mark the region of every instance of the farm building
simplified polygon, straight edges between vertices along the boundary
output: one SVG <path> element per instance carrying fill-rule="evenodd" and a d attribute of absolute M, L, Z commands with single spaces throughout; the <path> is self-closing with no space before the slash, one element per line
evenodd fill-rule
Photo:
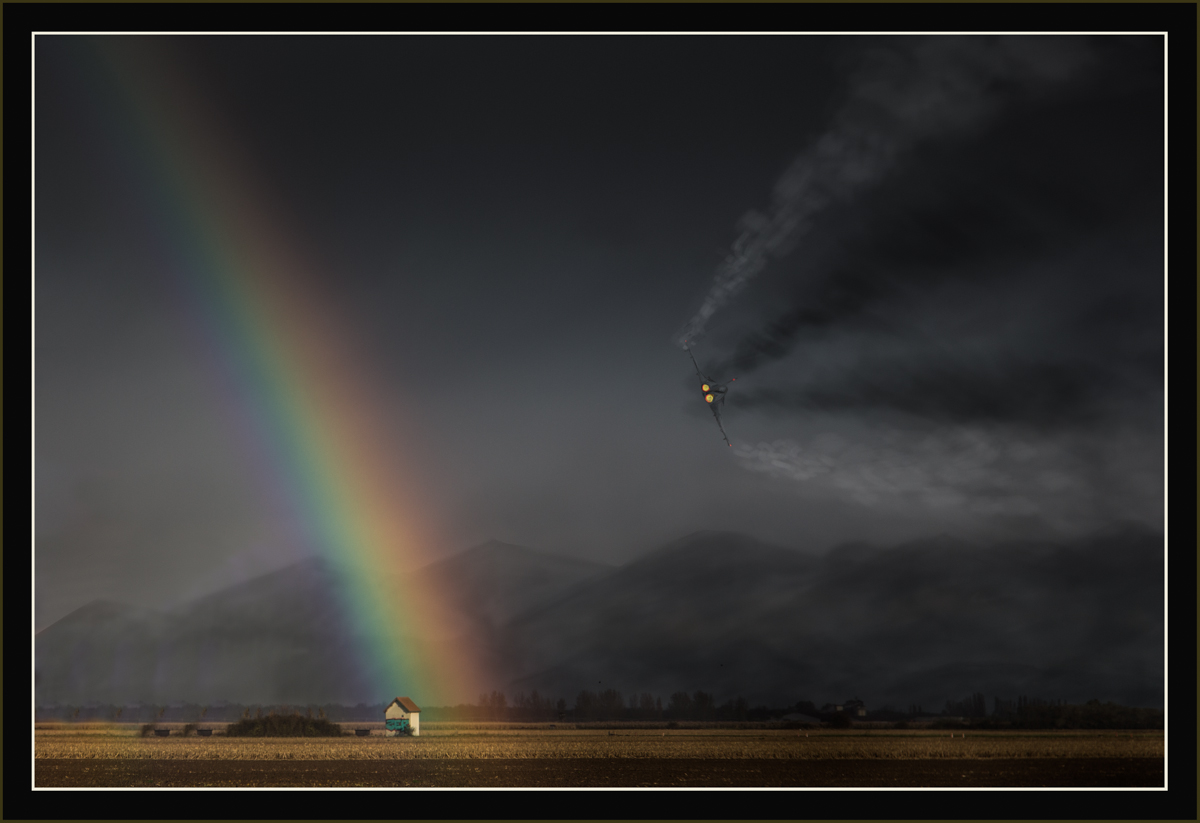
<path fill-rule="evenodd" d="M 419 708 L 409 697 L 396 697 L 388 706 L 385 711 L 385 719 L 386 723 L 385 736 L 398 736 L 404 734 L 419 736 Z"/>
<path fill-rule="evenodd" d="M 853 715 L 865 718 L 866 714 L 865 704 L 861 700 L 854 698 L 847 701 L 843 704 L 845 711 Z"/>
<path fill-rule="evenodd" d="M 826 704 L 821 708 L 820 712 L 826 715 L 844 712 L 850 715 L 861 717 L 865 717 L 867 713 L 864 702 L 856 697 L 841 704 Z"/>

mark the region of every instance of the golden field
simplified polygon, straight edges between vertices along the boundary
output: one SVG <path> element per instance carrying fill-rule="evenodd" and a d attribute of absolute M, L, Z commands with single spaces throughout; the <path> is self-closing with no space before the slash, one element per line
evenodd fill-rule
<path fill-rule="evenodd" d="M 172 730 L 172 737 L 140 737 L 136 725 L 101 725 L 37 724 L 33 747 L 36 759 L 165 760 L 429 760 L 611 758 L 615 759 L 904 760 L 1065 758 L 1163 758 L 1165 749 L 1163 731 L 1073 731 L 955 732 L 926 730 L 798 731 L 771 729 L 664 729 L 489 728 L 481 724 L 423 724 L 419 738 L 383 738 L 380 724 L 348 723 L 343 728 L 373 728 L 371 737 L 313 738 L 225 738 L 219 723 L 212 738 L 177 736 L 182 724 L 164 724 Z"/>

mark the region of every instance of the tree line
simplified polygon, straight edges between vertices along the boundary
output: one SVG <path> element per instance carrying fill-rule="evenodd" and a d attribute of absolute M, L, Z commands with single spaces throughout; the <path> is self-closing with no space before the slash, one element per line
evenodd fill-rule
<path fill-rule="evenodd" d="M 143 702 L 138 704 L 55 704 L 38 706 L 35 710 L 35 721 L 65 721 L 99 723 L 233 723 L 246 720 L 293 716 L 338 722 L 382 719 L 388 703 L 347 705 L 337 704 L 284 704 L 254 703 L 248 704 L 223 702 L 211 704 L 183 703 L 168 704 Z"/>
<path fill-rule="evenodd" d="M 968 718 L 972 726 L 983 728 L 1021 728 L 1026 729 L 1049 728 L 1098 729 L 1164 729 L 1165 715 L 1161 709 L 1131 707 L 1093 699 L 1081 704 L 1070 704 L 1062 700 L 1049 700 L 1020 696 L 1015 700 L 1003 700 L 994 696 L 992 713 L 986 713 L 983 694 L 974 694 L 969 701 L 947 702 L 945 714 Z"/>
<path fill-rule="evenodd" d="M 711 693 L 676 691 L 666 698 L 643 691 L 626 695 L 614 688 L 599 691 L 581 690 L 570 704 L 565 698 L 521 692 L 511 700 L 501 690 L 481 694 L 475 704 L 422 707 L 421 718 L 426 722 L 736 721 L 769 721 L 795 712 L 822 722 L 848 725 L 858 720 L 845 713 L 823 711 L 807 699 L 786 707 L 752 706 L 741 696 L 718 703 Z M 993 697 L 990 713 L 984 694 L 977 692 L 961 700 L 947 700 L 940 713 L 926 712 L 914 703 L 905 712 L 888 706 L 869 711 L 866 720 L 905 723 L 915 721 L 989 728 L 1058 728 L 1135 729 L 1164 727 L 1164 713 L 1161 709 L 1135 708 L 1092 699 L 1081 705 L 1024 696 L 1009 700 Z M 278 716 L 297 716 L 332 722 L 376 721 L 383 718 L 388 703 L 347 705 L 325 704 L 143 703 L 132 705 L 106 704 L 61 704 L 37 706 L 35 720 L 104 723 L 229 723 Z"/>
<path fill-rule="evenodd" d="M 581 690 L 570 704 L 566 699 L 544 696 L 535 690 L 527 694 L 521 691 L 511 701 L 504 692 L 494 691 L 480 695 L 476 704 L 461 704 L 451 707 L 433 707 L 421 715 L 430 722 L 444 721 L 541 722 L 692 720 L 737 720 L 766 719 L 775 711 L 764 706 L 752 709 L 744 698 L 738 697 L 718 704 L 713 695 L 700 690 L 690 693 L 682 691 L 671 694 L 665 704 L 662 697 L 648 692 L 637 692 L 626 695 L 615 689 Z"/>

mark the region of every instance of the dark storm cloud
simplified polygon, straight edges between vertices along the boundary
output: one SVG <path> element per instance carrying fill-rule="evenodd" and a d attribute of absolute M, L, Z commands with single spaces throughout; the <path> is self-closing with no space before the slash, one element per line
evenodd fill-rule
<path fill-rule="evenodd" d="M 1162 84 L 1141 66 L 1121 84 L 1112 83 L 1118 67 L 1097 58 L 1070 98 L 1046 98 L 1010 108 L 1004 119 L 977 134 L 918 153 L 853 208 L 826 216 L 821 235 L 779 275 L 791 285 L 781 299 L 792 304 L 740 336 L 714 370 L 741 376 L 787 361 L 730 400 L 744 407 L 844 410 L 884 409 L 949 422 L 1016 422 L 1039 426 L 1089 424 L 1116 404 L 1155 403 L 1162 390 L 1162 134 L 1152 123 Z M 853 348 L 856 361 L 847 368 L 822 367 L 822 356 Z M 1113 120 L 1114 110 L 1133 114 L 1141 129 Z"/>
<path fill-rule="evenodd" d="M 700 308 L 680 333 L 680 342 L 701 335 L 713 314 L 773 260 L 789 253 L 825 208 L 847 202 L 886 175 L 908 149 L 930 137 L 961 131 L 992 114 L 1015 91 L 1028 84 L 1053 84 L 1071 79 L 1091 58 L 1085 40 L 1036 37 L 928 37 L 894 40 L 865 52 L 863 65 L 851 80 L 846 102 L 827 130 L 794 160 L 775 184 L 772 203 L 766 212 L 748 211 L 739 222 L 740 232 Z"/>
<path fill-rule="evenodd" d="M 739 442 L 733 451 L 744 469 L 795 483 L 806 497 L 843 498 L 876 510 L 933 512 L 945 522 L 1039 523 L 1065 533 L 1095 528 L 1122 516 L 1161 523 L 1163 387 L 1162 133 L 1156 121 L 1163 89 L 1153 50 L 1130 57 L 1123 44 L 1105 43 L 1069 84 L 1010 99 L 1002 112 L 956 134 L 931 135 L 851 203 L 827 207 L 799 251 L 762 280 L 766 293 L 752 296 L 763 319 L 738 333 L 712 370 L 739 377 L 729 412 L 763 411 L 774 422 L 757 443 Z"/>
<path fill-rule="evenodd" d="M 892 540 L 1027 515 L 1090 528 L 1106 504 L 1123 516 L 1152 511 L 1162 481 L 1145 475 L 1162 449 L 1152 426 L 1096 444 L 1097 421 L 1117 401 L 1153 410 L 1162 330 L 1160 278 L 1161 96 L 1146 78 L 1154 60 L 1112 48 L 1082 39 L 807 37 L 701 38 L 188 37 L 163 40 L 237 143 L 330 300 L 361 344 L 362 367 L 385 395 L 397 442 L 379 444 L 418 485 L 433 556 L 495 538 L 621 560 L 697 528 L 725 528 L 783 541 Z M 37 47 L 37 597 L 39 625 L 96 596 L 159 606 L 286 563 L 301 553 L 283 503 L 263 484 L 238 429 L 244 399 L 224 395 L 189 327 L 146 216 L 154 207 L 122 161 L 141 150 L 104 130 L 130 115 L 70 52 L 71 38 L 40 38 Z M 707 409 L 681 399 L 696 388 L 687 356 L 662 340 L 681 320 L 680 294 L 707 288 L 739 214 L 756 203 L 767 206 L 747 216 L 732 273 L 752 284 L 712 322 L 696 356 L 706 373 L 739 379 L 723 414 L 734 449 L 725 447 Z M 87 482 L 104 486 L 95 524 L 72 496 Z M 811 474 L 810 456 L 835 465 Z"/>
<path fill-rule="evenodd" d="M 1009 426 L 941 426 L 915 430 L 875 423 L 844 436 L 824 431 L 797 440 L 785 439 L 734 446 L 734 455 L 747 470 L 798 484 L 806 496 L 816 499 L 844 498 L 878 511 L 936 514 L 942 524 L 969 531 L 980 528 L 1021 529 L 1036 523 L 1063 534 L 1079 534 L 1121 519 L 1135 519 L 1154 524 L 1161 521 L 1163 484 L 1161 450 L 1153 448 L 1154 433 L 1114 429 L 1099 434 L 1088 430 L 1050 434 Z"/>
<path fill-rule="evenodd" d="M 450 575 L 461 587 L 439 632 L 477 626 L 453 641 L 513 669 L 486 688 L 562 673 L 549 687 L 568 699 L 586 684 L 630 672 L 625 688 L 762 690 L 762 699 L 835 698 L 874 688 L 870 702 L 956 699 L 976 690 L 1161 702 L 1161 536 L 1163 511 L 1161 39 L 962 37 L 237 37 L 163 38 L 239 146 L 349 337 L 387 430 L 373 455 L 412 482 L 398 508 L 414 513 L 411 569 L 489 539 L 586 558 L 596 577 L 556 579 L 553 558 L 520 571 L 490 544 Z M 152 208 L 101 127 L 130 115 L 86 82 L 87 69 L 38 43 L 37 157 L 35 625 L 40 629 L 96 597 L 167 610 L 143 660 L 163 699 L 363 700 L 349 634 L 307 558 L 307 542 L 283 486 L 260 473 L 256 438 L 240 428 L 255 399 L 230 393 L 188 326 L 144 217 Z M 68 643 L 38 639 L 38 688 L 81 683 L 80 672 L 137 639 L 136 610 L 93 606 L 64 621 Z M 687 355 L 662 338 L 692 311 L 679 296 L 708 286 L 744 208 L 754 205 L 696 320 L 708 335 L 695 354 L 701 368 L 721 381 L 736 376 L 723 417 L 734 448 L 727 447 L 702 400 Z M 1123 519 L 1156 529 L 1115 554 L 1078 536 Z M 759 539 L 816 552 L 849 540 L 891 548 L 799 558 L 754 549 Z M 700 528 L 749 534 L 683 554 L 656 550 Z M 705 680 L 716 655 L 741 682 Z M 1032 548 L 1031 537 L 1070 547 L 1058 556 Z M 979 542 L 917 540 L 943 532 Z M 213 661 L 210 644 L 224 637 L 228 654 Z M 1052 672 L 1074 668 L 1061 689 Z M 59 699 L 96 699 L 81 688 Z"/>
<path fill-rule="evenodd" d="M 1092 423 L 1097 412 L 1093 405 L 1105 375 L 1082 367 L 1042 362 L 1010 362 L 984 366 L 963 359 L 921 363 L 920 370 L 892 368 L 864 375 L 853 374 L 805 389 L 766 389 L 748 392 L 739 398 L 740 405 L 815 410 L 830 412 L 855 412 L 882 407 L 936 421 L 976 420 L 981 421 L 1021 421 L 1049 425 Z"/>

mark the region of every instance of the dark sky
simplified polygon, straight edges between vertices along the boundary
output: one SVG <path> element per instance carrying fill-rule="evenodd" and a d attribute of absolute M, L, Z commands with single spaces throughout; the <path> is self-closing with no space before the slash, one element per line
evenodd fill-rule
<path fill-rule="evenodd" d="M 154 58 L 184 79 L 252 166 L 258 187 L 315 272 L 328 310 L 345 327 L 403 457 L 435 558 L 491 538 L 616 563 L 697 529 L 727 529 L 814 551 L 851 539 L 888 543 L 943 532 L 975 538 L 1073 537 L 1125 520 L 1162 528 L 1164 379 L 1163 51 L 1158 37 L 496 36 L 156 37 Z M 159 607 L 301 558 L 230 428 L 229 399 L 217 388 L 145 227 L 149 202 L 128 160 L 146 150 L 91 41 L 39 36 L 35 48 L 35 556 L 37 628 L 98 596 Z M 734 448 L 722 442 L 679 341 L 688 334 L 701 365 L 719 379 L 735 375 L 722 418 Z M 118 53 L 134 44 L 109 38 L 100 51 Z"/>

